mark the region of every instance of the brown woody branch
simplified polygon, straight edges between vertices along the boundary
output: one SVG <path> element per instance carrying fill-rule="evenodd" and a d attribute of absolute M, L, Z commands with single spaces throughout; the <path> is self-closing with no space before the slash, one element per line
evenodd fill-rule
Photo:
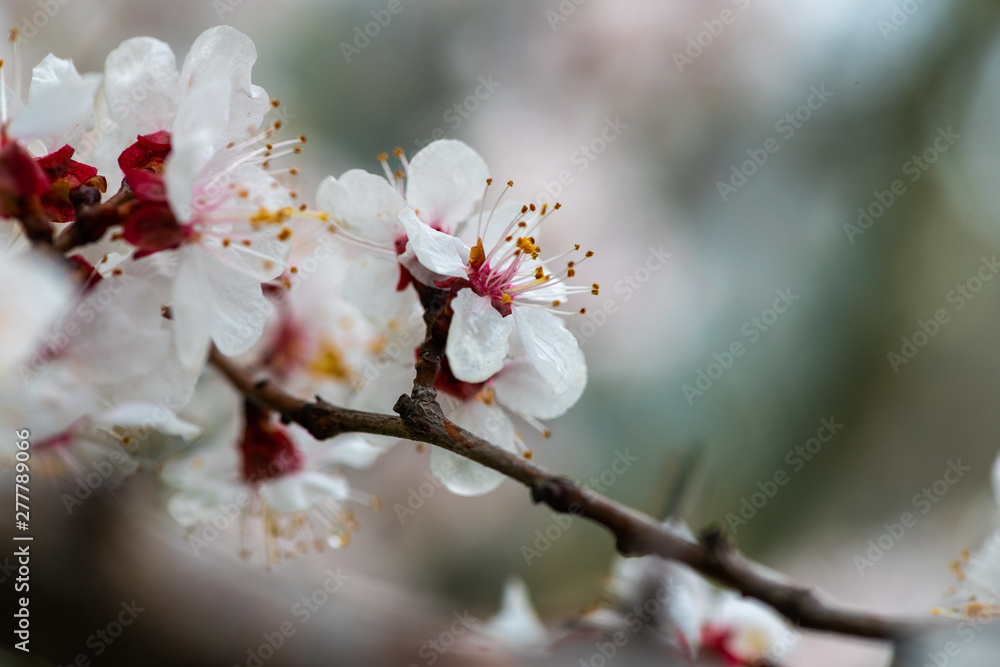
<path fill-rule="evenodd" d="M 566 476 L 553 474 L 520 456 L 501 449 L 446 420 L 435 398 L 434 382 L 441 362 L 448 330 L 447 291 L 416 284 L 426 313 L 427 335 L 418 355 L 417 374 L 411 395 L 401 395 L 394 408 L 398 416 L 361 412 L 330 405 L 318 397 L 313 403 L 289 395 L 266 380 L 256 382 L 213 348 L 210 361 L 248 398 L 279 413 L 286 422 L 297 422 L 320 441 L 347 432 L 364 432 L 417 441 L 439 446 L 497 471 L 530 488 L 533 501 L 544 503 L 556 511 L 582 516 L 610 530 L 616 541 L 617 550 L 624 556 L 654 555 L 685 564 L 702 574 L 769 605 L 801 628 L 896 642 L 935 627 L 928 621 L 899 619 L 848 608 L 827 601 L 816 592 L 745 558 L 717 527 L 710 529 L 695 543 L 676 530 L 595 491 Z"/>

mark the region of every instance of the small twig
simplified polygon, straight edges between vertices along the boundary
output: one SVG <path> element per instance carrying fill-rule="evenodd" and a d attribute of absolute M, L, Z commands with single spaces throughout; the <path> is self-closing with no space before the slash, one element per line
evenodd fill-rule
<path fill-rule="evenodd" d="M 100 239 L 110 226 L 122 223 L 122 215 L 119 207 L 133 200 L 135 196 L 124 181 L 119 192 L 102 203 L 100 190 L 95 187 L 87 185 L 80 186 L 71 195 L 71 201 L 76 211 L 75 220 L 66 227 L 53 242 L 54 249 L 62 254 L 78 246 L 94 242 Z"/>

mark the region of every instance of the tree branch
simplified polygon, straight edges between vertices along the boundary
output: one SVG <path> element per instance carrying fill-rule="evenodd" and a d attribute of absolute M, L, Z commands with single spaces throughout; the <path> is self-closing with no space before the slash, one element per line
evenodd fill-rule
<path fill-rule="evenodd" d="M 297 422 L 320 441 L 347 432 L 364 432 L 428 443 L 460 455 L 499 472 L 529 488 L 534 503 L 544 503 L 557 512 L 579 515 L 608 529 L 615 538 L 617 550 L 624 556 L 654 555 L 682 563 L 704 575 L 771 606 L 800 628 L 895 642 L 934 627 L 939 621 L 898 619 L 839 606 L 823 599 L 818 593 L 743 557 L 717 526 L 706 531 L 698 542 L 693 542 L 678 531 L 597 492 L 568 477 L 551 473 L 522 457 L 499 448 L 446 420 L 435 398 L 434 381 L 441 363 L 448 325 L 447 291 L 416 284 L 425 310 L 426 336 L 417 358 L 417 375 L 411 394 L 401 396 L 394 407 L 399 416 L 368 413 L 332 406 L 318 397 L 314 403 L 287 394 L 267 380 L 256 382 L 213 347 L 209 360 L 249 399 L 280 414 L 285 422 Z"/>

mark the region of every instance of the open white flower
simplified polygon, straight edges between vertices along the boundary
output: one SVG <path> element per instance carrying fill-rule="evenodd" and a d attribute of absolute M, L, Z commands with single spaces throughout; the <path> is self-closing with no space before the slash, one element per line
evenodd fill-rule
<path fill-rule="evenodd" d="M 288 256 L 292 231 L 287 222 L 296 215 L 292 194 L 275 180 L 270 160 L 299 150 L 304 138 L 275 143 L 271 141 L 280 123 L 258 129 L 272 105 L 263 89 L 250 83 L 250 70 L 257 55 L 251 39 L 226 25 L 205 31 L 195 42 L 178 74 L 169 47 L 148 37 L 127 41 L 108 57 L 105 96 L 124 95 L 140 82 L 149 89 L 151 103 L 140 113 L 128 114 L 100 139 L 108 152 L 120 151 L 117 161 L 137 201 L 124 224 L 123 237 L 138 249 L 136 257 L 164 251 L 176 254 L 177 261 L 169 307 L 177 329 L 176 350 L 182 366 L 195 369 L 203 363 L 210 340 L 225 355 L 233 356 L 249 350 L 262 333 L 269 308 L 260 285 L 282 274 Z"/>
<path fill-rule="evenodd" d="M 217 522 L 221 517 L 227 526 L 236 518 L 240 519 L 240 555 L 250 560 L 257 552 L 259 543 L 263 543 L 265 564 L 273 564 L 299 553 L 346 545 L 358 524 L 347 502 L 364 503 L 376 508 L 381 505 L 377 498 L 351 488 L 340 467 L 367 461 L 359 459 L 356 440 L 348 438 L 318 444 L 302 427 L 281 425 L 267 413 L 246 402 L 240 409 L 240 399 L 230 390 L 229 407 L 213 430 L 211 439 L 164 467 L 163 478 L 178 490 L 168 503 L 168 512 L 180 524 L 191 529 L 189 536 L 196 553 L 209 542 L 193 532 L 197 526 Z"/>
<path fill-rule="evenodd" d="M 564 325 L 558 309 L 570 294 L 585 292 L 597 294 L 600 286 L 567 286 L 565 280 L 575 277 L 577 265 L 594 253 L 587 251 L 580 261 L 568 261 L 561 271 L 551 272 L 539 258 L 541 249 L 532 234 L 547 217 L 547 207 L 537 212 L 534 206 L 497 206 L 484 223 L 481 211 L 474 229 L 471 223 L 464 234 L 474 242 L 471 247 L 460 238 L 434 229 L 421 221 L 411 209 L 404 209 L 399 215 L 416 258 L 426 269 L 443 278 L 455 295 L 450 305 L 454 312 L 446 346 L 446 354 L 456 377 L 466 382 L 482 382 L 499 372 L 510 349 L 510 335 L 515 330 L 528 358 L 556 394 L 566 392 L 579 372 L 578 365 L 582 360 L 577 339 Z M 579 250 L 578 245 L 569 251 L 553 257 L 551 263 Z M 495 217 L 501 222 L 490 225 Z"/>
<path fill-rule="evenodd" d="M 633 634 L 636 625 L 656 628 L 666 642 L 683 650 L 693 659 L 704 654 L 720 656 L 730 664 L 746 665 L 769 664 L 792 649 L 798 640 L 798 635 L 769 607 L 755 599 L 743 597 L 732 591 L 716 588 L 689 567 L 652 556 L 631 559 L 617 558 L 607 587 L 610 603 L 585 618 L 586 624 L 610 632 L 624 629 Z M 689 529 L 681 522 L 670 520 L 667 525 L 694 539 Z"/>
<path fill-rule="evenodd" d="M 458 140 L 439 140 L 429 144 L 408 161 L 398 148 L 395 155 L 402 161 L 403 170 L 393 173 L 389 167 L 387 154 L 378 156 L 385 170 L 385 177 L 358 170 L 350 170 L 337 179 L 331 176 L 322 181 L 317 193 L 317 207 L 331 216 L 347 238 L 371 252 L 354 262 L 348 270 L 347 283 L 349 295 L 378 328 L 390 331 L 410 314 L 415 298 L 411 291 L 405 290 L 411 271 L 418 280 L 427 283 L 431 276 L 416 263 L 407 248 L 406 230 L 398 218 L 400 211 L 408 207 L 414 209 L 421 220 L 432 227 L 451 233 L 463 224 L 481 197 L 487 173 L 485 162 L 472 148 Z"/>

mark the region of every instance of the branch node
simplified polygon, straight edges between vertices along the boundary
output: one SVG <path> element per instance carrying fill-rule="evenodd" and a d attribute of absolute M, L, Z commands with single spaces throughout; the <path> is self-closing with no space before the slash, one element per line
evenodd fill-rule
<path fill-rule="evenodd" d="M 536 479 L 531 488 L 532 499 L 534 503 L 545 503 L 555 510 L 561 512 L 568 512 L 570 507 L 569 499 L 576 487 L 575 482 L 571 479 L 560 475 Z"/>

